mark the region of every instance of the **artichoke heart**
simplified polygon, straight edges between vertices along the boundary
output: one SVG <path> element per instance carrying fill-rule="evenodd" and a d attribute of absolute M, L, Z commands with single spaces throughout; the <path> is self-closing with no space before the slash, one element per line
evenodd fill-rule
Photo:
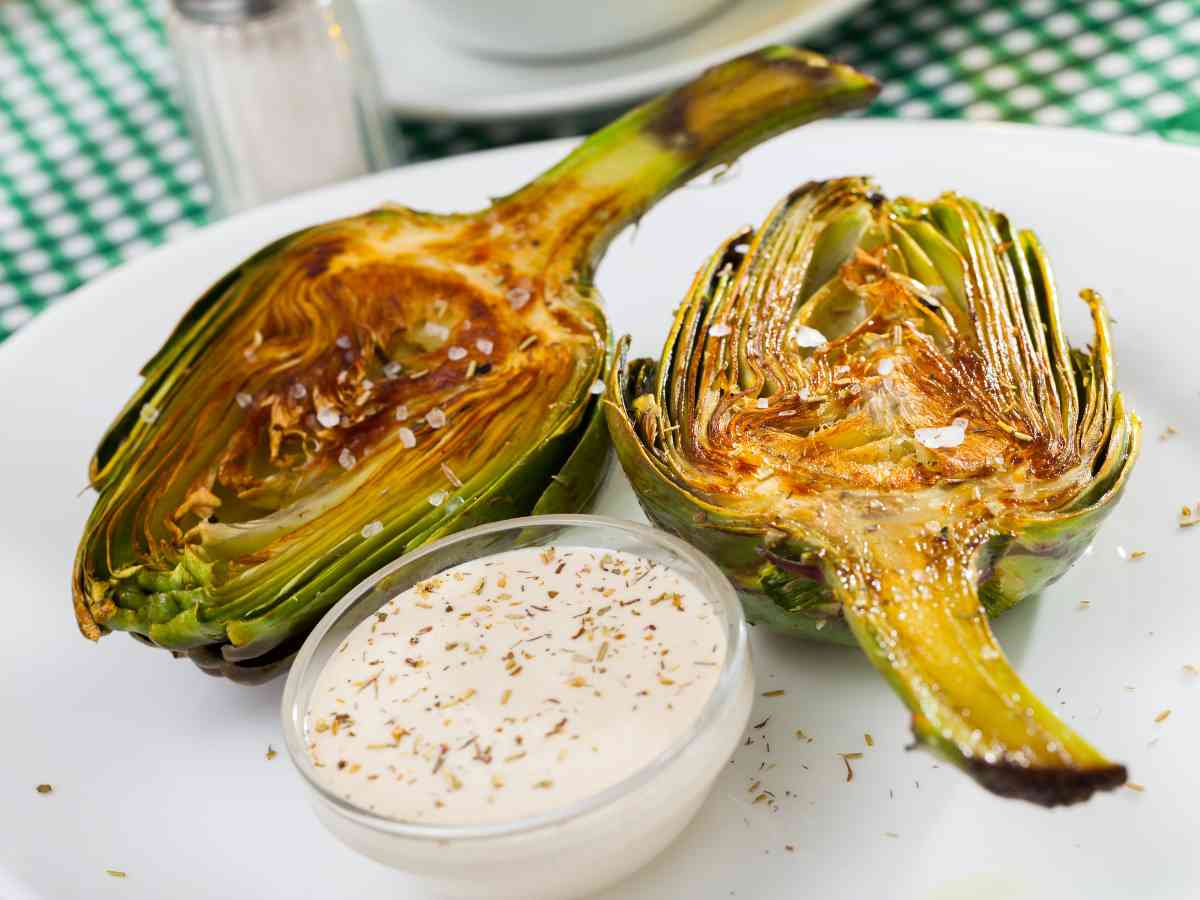
<path fill-rule="evenodd" d="M 732 235 L 700 270 L 676 316 L 659 360 L 622 361 L 608 376 L 607 417 L 619 458 L 651 520 L 705 549 L 739 586 L 751 619 L 783 632 L 858 644 L 910 708 L 915 736 L 996 793 L 1050 805 L 1073 803 L 1125 782 L 1125 768 L 1107 761 L 1051 713 L 1017 678 L 992 635 L 988 619 L 1056 580 L 1084 550 L 1122 492 L 1138 450 L 1140 425 L 1116 390 L 1107 314 L 1098 294 L 1083 291 L 1096 331 L 1090 350 L 1071 348 L 1064 336 L 1055 285 L 1044 251 L 1031 231 L 1016 231 L 1006 216 L 953 193 L 929 202 L 884 198 L 866 178 L 847 178 L 803 185 L 777 205 L 760 229 Z"/>
<path fill-rule="evenodd" d="M 270 245 L 235 267 L 196 302 L 143 371 L 144 382 L 102 439 L 89 471 L 98 496 L 77 552 L 73 576 L 74 606 L 80 629 L 89 639 L 117 629 L 192 659 L 210 673 L 252 683 L 282 672 L 317 619 L 359 581 L 411 548 L 456 530 L 515 515 L 583 509 L 599 487 L 609 446 L 597 391 L 611 351 L 608 324 L 592 281 L 593 270 L 614 235 L 679 184 L 790 127 L 869 103 L 878 87 L 869 77 L 803 50 L 770 48 L 711 69 L 689 84 L 637 108 L 596 134 L 543 176 L 476 213 L 442 215 L 391 206 L 301 230 Z"/>

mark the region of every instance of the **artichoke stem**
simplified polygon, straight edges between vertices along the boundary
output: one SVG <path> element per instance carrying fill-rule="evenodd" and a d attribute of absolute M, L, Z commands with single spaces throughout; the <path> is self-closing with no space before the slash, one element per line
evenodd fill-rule
<path fill-rule="evenodd" d="M 880 85 L 867 75 L 808 51 L 779 46 L 763 49 L 709 69 L 696 80 L 635 109 L 591 137 L 563 161 L 514 194 L 497 201 L 497 212 L 519 220 L 527 209 L 538 209 L 538 219 L 525 231 L 546 236 L 542 246 L 546 258 L 565 269 L 589 274 L 613 237 L 667 193 L 706 170 L 730 162 L 755 145 L 806 122 L 865 106 L 877 95 Z"/>
<path fill-rule="evenodd" d="M 996 794 L 1028 800 L 1048 807 L 1086 801 L 1095 791 L 1115 788 L 1126 782 L 1126 768 L 1108 761 L 1041 703 L 1017 676 L 996 641 L 978 594 L 972 551 L 966 550 L 945 529 L 941 534 L 919 538 L 887 537 L 866 545 L 872 557 L 867 563 L 841 565 L 832 581 L 851 630 L 873 664 L 885 676 L 911 711 L 914 736 Z"/>

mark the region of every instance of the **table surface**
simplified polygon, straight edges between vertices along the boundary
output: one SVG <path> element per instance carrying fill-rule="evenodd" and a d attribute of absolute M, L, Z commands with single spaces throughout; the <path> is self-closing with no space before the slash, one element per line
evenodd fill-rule
<path fill-rule="evenodd" d="M 0 0 L 0 342 L 31 320 L 48 305 L 101 272 L 207 221 L 210 193 L 174 95 L 175 75 L 161 25 L 162 3 L 155 0 Z M 804 44 L 870 71 L 886 85 L 870 116 L 1001 120 L 1087 128 L 1200 143 L 1200 0 L 1020 0 L 879 0 Z M 613 116 L 610 110 L 517 123 L 469 124 L 399 120 L 396 124 L 404 161 L 428 159 L 512 143 L 585 133 Z"/>

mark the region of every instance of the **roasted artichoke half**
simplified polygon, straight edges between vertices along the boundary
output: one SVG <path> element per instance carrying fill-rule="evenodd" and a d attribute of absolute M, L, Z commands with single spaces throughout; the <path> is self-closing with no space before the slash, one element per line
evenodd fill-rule
<path fill-rule="evenodd" d="M 615 367 L 608 377 L 607 417 L 619 458 L 650 519 L 708 552 L 740 587 L 751 619 L 781 631 L 858 644 L 910 708 L 915 736 L 998 794 L 1054 805 L 1076 802 L 1125 782 L 1125 768 L 1107 761 L 1040 703 L 1014 673 L 991 632 L 988 619 L 1056 580 L 1082 552 L 1121 494 L 1138 451 L 1140 426 L 1116 390 L 1107 312 L 1095 292 L 1082 293 L 1095 325 L 1094 343 L 1086 352 L 1066 343 L 1050 265 L 1033 232 L 1016 230 L 1005 215 L 952 193 L 930 202 L 884 198 L 866 178 L 805 184 L 779 203 L 759 229 L 732 235 L 703 266 L 678 310 L 658 362 L 641 358 Z"/>
<path fill-rule="evenodd" d="M 103 438 L 91 464 L 90 481 L 99 494 L 79 546 L 73 573 L 74 606 L 80 629 L 90 639 L 116 629 L 195 660 L 204 670 L 246 683 L 281 672 L 319 616 L 365 576 L 421 543 L 478 523 L 534 512 L 571 511 L 587 505 L 604 471 L 608 442 L 597 394 L 610 350 L 609 328 L 590 278 L 609 240 L 662 196 L 695 175 L 792 126 L 868 103 L 877 90 L 872 79 L 809 52 L 775 47 L 732 61 L 625 115 L 524 188 L 471 215 L 440 215 L 391 206 L 292 233 L 239 264 L 200 298 L 142 372 L 145 380 Z"/>

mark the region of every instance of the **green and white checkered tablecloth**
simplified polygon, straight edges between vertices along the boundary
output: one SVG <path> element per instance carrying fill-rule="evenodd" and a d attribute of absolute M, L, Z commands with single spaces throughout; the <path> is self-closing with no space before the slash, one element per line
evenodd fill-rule
<path fill-rule="evenodd" d="M 161 23 L 161 0 L 0 0 L 0 342 L 50 304 L 100 272 L 206 221 L 209 191 L 173 94 L 175 78 Z M 869 114 L 886 117 L 961 117 L 1078 126 L 1200 143 L 1200 0 L 879 0 L 805 44 L 854 64 L 881 78 L 886 87 Z M 612 115 L 612 111 L 542 121 L 488 125 L 400 121 L 398 125 L 406 159 L 415 160 L 592 130 Z"/>

